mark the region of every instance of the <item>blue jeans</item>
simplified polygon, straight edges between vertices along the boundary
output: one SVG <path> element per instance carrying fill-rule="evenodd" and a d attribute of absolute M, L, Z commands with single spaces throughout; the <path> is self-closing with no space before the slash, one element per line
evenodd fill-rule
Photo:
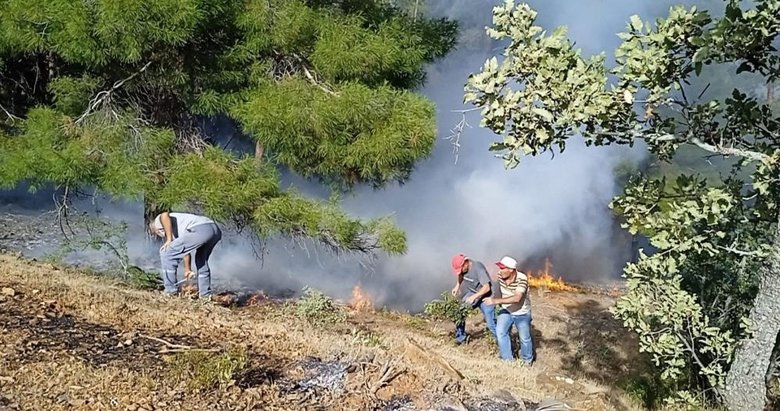
<path fill-rule="evenodd" d="M 180 233 L 178 237 L 171 242 L 166 250 L 160 251 L 161 265 L 161 273 L 166 293 L 173 294 L 178 293 L 177 271 L 180 261 L 188 254 L 195 250 L 195 256 L 194 260 L 197 272 L 199 293 L 202 298 L 211 294 L 211 274 L 208 260 L 215 246 L 221 239 L 222 233 L 215 223 L 198 225 Z"/>
<path fill-rule="evenodd" d="M 509 361 L 515 360 L 514 359 L 510 336 L 513 323 L 517 327 L 520 341 L 520 351 L 522 359 L 527 363 L 533 362 L 533 345 L 531 333 L 531 324 L 532 318 L 530 313 L 519 315 L 513 315 L 504 309 L 500 309 L 498 313 L 496 331 L 497 329 L 497 340 L 501 359 Z"/>
<path fill-rule="evenodd" d="M 495 338 L 496 334 L 495 306 L 485 304 L 482 300 L 476 307 L 479 307 L 483 315 L 488 329 Z M 461 344 L 466 340 L 467 336 L 465 328 L 465 321 L 464 323 L 455 325 L 455 337 L 456 343 Z"/>

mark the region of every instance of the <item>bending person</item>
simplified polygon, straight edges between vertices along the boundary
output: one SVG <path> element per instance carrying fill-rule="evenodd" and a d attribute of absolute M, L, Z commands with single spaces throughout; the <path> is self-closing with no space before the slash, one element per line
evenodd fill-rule
<path fill-rule="evenodd" d="M 185 277 L 189 278 L 192 274 L 190 253 L 195 252 L 195 263 L 198 280 L 199 297 L 211 296 L 211 274 L 208 260 L 215 246 L 221 239 L 222 235 L 221 231 L 214 221 L 206 217 L 194 214 L 162 212 L 149 226 L 151 232 L 165 240 L 160 249 L 161 273 L 165 288 L 165 293 L 172 295 L 178 294 L 177 270 L 180 263 L 184 259 Z"/>

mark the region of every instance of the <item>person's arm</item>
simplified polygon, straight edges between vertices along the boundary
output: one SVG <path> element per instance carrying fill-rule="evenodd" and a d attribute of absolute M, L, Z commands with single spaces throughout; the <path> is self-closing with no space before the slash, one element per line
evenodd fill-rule
<path fill-rule="evenodd" d="M 518 293 L 513 295 L 509 297 L 497 298 L 486 298 L 485 300 L 488 304 L 492 305 L 501 304 L 513 304 L 518 303 L 522 301 L 525 293 L 525 291 Z"/>
<path fill-rule="evenodd" d="M 522 288 L 522 290 L 516 292 L 512 295 L 508 297 L 489 297 L 484 300 L 485 303 L 489 305 L 506 304 L 511 304 L 520 303 L 523 299 L 525 294 L 528 290 L 528 286 L 526 283 Z"/>
<path fill-rule="evenodd" d="M 190 255 L 189 253 L 185 255 L 183 259 L 185 272 L 185 278 L 189 279 L 193 274 L 193 273 L 191 265 L 191 253 Z"/>
<path fill-rule="evenodd" d="M 489 283 L 485 283 L 487 284 L 483 284 L 479 290 L 477 290 L 476 294 L 477 298 L 481 298 L 490 294 L 491 290 L 491 284 Z"/>
<path fill-rule="evenodd" d="M 490 294 L 491 290 L 491 286 L 490 283 L 486 283 L 488 284 L 483 284 L 476 292 L 476 293 L 472 295 L 468 298 L 466 302 L 470 304 L 473 304 L 483 297 Z"/>
<path fill-rule="evenodd" d="M 161 248 L 161 250 L 165 250 L 168 246 L 173 240 L 173 228 L 172 223 L 169 212 L 163 212 L 160 216 L 160 221 L 163 227 L 165 235 L 165 242 Z"/>
<path fill-rule="evenodd" d="M 455 297 L 456 297 L 459 291 L 460 287 L 462 283 L 462 275 L 459 275 L 456 280 L 456 284 L 455 285 L 451 291 L 452 296 Z"/>

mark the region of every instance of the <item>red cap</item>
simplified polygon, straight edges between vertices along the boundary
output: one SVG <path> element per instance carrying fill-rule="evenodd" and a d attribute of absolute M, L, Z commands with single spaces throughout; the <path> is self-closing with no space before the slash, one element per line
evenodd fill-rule
<path fill-rule="evenodd" d="M 467 259 L 465 255 L 461 253 L 454 256 L 451 261 L 451 266 L 453 270 L 454 275 L 458 275 L 461 274 L 461 271 L 464 264 Z"/>

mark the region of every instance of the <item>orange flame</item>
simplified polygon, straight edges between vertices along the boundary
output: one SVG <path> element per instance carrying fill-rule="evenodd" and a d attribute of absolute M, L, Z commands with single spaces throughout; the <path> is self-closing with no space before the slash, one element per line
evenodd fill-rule
<path fill-rule="evenodd" d="M 373 309 L 373 303 L 371 299 L 363 290 L 359 282 L 352 290 L 352 298 L 350 303 L 348 306 L 352 309 L 358 311 L 364 311 Z"/>
<path fill-rule="evenodd" d="M 263 291 L 259 291 L 250 295 L 247 299 L 245 303 L 246 306 L 252 306 L 259 305 L 264 301 L 268 298 L 267 297 Z"/>
<path fill-rule="evenodd" d="M 189 282 L 191 283 L 186 283 L 181 286 L 181 294 L 185 296 L 194 296 L 198 295 L 198 288 L 197 284 L 193 283 Z"/>
<path fill-rule="evenodd" d="M 565 283 L 560 276 L 553 276 L 552 265 L 548 258 L 547 260 L 546 258 L 544 270 L 540 270 L 535 273 L 528 271 L 528 279 L 530 287 L 537 288 L 543 288 L 552 291 L 578 291 L 577 287 Z"/>

